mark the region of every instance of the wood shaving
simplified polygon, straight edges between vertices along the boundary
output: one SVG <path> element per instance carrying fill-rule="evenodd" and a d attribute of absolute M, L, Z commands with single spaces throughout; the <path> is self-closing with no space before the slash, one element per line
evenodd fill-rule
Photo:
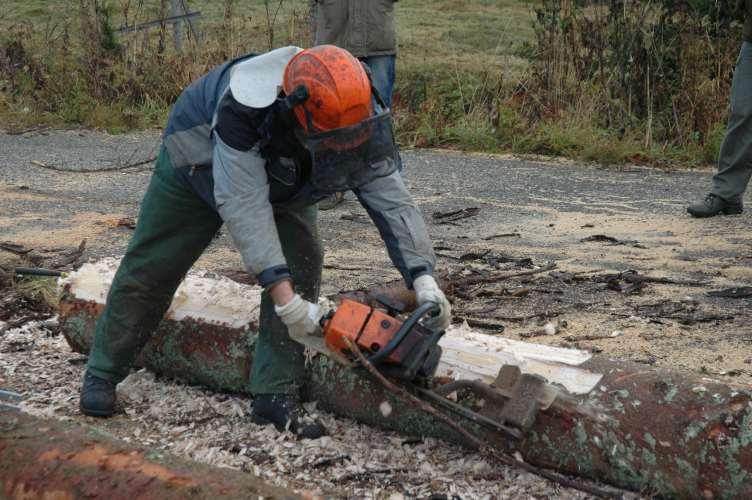
<path fill-rule="evenodd" d="M 289 433 L 279 433 L 271 426 L 259 426 L 248 422 L 250 397 L 226 394 L 159 377 L 143 369 L 131 373 L 118 387 L 120 413 L 108 420 L 80 416 L 78 405 L 80 383 L 85 369 L 79 354 L 72 352 L 62 336 L 52 335 L 42 322 L 36 321 L 6 332 L 0 339 L 0 386 L 23 394 L 22 410 L 36 416 L 85 422 L 128 442 L 146 446 L 157 452 L 167 452 L 208 464 L 251 472 L 271 483 L 301 492 L 330 496 L 366 498 L 411 498 L 444 495 L 448 498 L 585 498 L 584 493 L 562 488 L 536 476 L 493 463 L 477 454 L 431 438 L 415 439 L 373 428 L 317 410 L 314 402 L 307 405 L 310 412 L 324 423 L 331 435 L 316 440 L 298 441 Z"/>

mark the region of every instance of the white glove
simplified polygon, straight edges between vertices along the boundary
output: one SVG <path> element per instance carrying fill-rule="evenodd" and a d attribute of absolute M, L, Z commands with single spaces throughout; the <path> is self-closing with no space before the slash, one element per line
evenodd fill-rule
<path fill-rule="evenodd" d="M 294 340 L 303 338 L 307 335 L 311 335 L 320 331 L 320 320 L 324 313 L 322 309 L 319 305 L 306 301 L 300 295 L 295 294 L 292 300 L 282 306 L 275 305 L 275 311 L 282 321 L 287 326 L 289 336 Z"/>
<path fill-rule="evenodd" d="M 451 305 L 433 277 L 429 275 L 422 275 L 414 280 L 413 285 L 417 298 L 418 306 L 428 302 L 436 303 L 440 309 L 439 314 L 428 318 L 424 321 L 424 325 L 429 328 L 436 331 L 444 330 L 449 326 L 451 317 Z"/>

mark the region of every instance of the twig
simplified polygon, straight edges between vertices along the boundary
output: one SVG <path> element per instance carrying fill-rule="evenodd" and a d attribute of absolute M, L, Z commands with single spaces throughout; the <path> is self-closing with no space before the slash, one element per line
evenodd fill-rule
<path fill-rule="evenodd" d="M 459 261 L 460 259 L 461 258 L 457 257 L 451 255 L 438 252 L 434 252 L 437 257 L 441 257 Z"/>
<path fill-rule="evenodd" d="M 505 329 L 505 325 L 501 323 L 473 318 L 471 317 L 455 316 L 457 319 L 462 320 L 467 322 L 468 326 L 486 329 L 498 330 L 502 331 Z"/>
<path fill-rule="evenodd" d="M 678 279 L 666 277 L 653 277 L 640 274 L 638 272 L 631 270 L 622 272 L 602 274 L 593 276 L 591 279 L 598 279 L 604 281 L 623 280 L 629 283 L 635 283 L 639 282 L 661 284 L 672 284 L 682 286 L 697 287 L 709 285 L 708 281 Z"/>
<path fill-rule="evenodd" d="M 472 285 L 484 283 L 492 283 L 516 277 L 527 276 L 538 274 L 551 270 L 557 267 L 556 262 L 550 262 L 542 267 L 537 269 L 533 269 L 519 272 L 503 274 L 495 274 L 490 276 L 476 277 L 471 277 L 447 283 L 447 289 L 451 290 L 457 288 L 463 288 Z"/>
<path fill-rule="evenodd" d="M 360 271 L 369 270 L 368 268 L 358 267 L 339 266 L 335 264 L 324 264 L 323 267 L 324 269 L 328 269 L 346 271 Z"/>
<path fill-rule="evenodd" d="M 412 470 L 401 466 L 401 468 L 386 468 L 368 469 L 361 472 L 354 472 L 348 473 L 336 479 L 339 481 L 348 481 L 360 479 L 370 475 L 379 474 L 401 473 L 408 472 Z"/>
<path fill-rule="evenodd" d="M 329 457 L 325 457 L 318 460 L 311 464 L 311 467 L 315 469 L 331 466 L 340 461 L 350 459 L 350 456 L 345 454 Z"/>
<path fill-rule="evenodd" d="M 467 431 L 453 419 L 437 410 L 432 406 L 384 377 L 365 357 L 357 345 L 348 338 L 343 339 L 352 353 L 356 355 L 362 366 L 388 390 L 401 399 L 413 404 L 423 411 L 433 416 L 461 435 L 472 447 L 507 466 L 515 467 L 540 476 L 566 487 L 573 488 L 603 498 L 622 498 L 622 495 L 573 479 L 567 478 L 559 474 L 539 468 L 518 459 L 507 456 L 488 448 L 484 442 Z"/>
<path fill-rule="evenodd" d="M 609 334 L 588 334 L 580 336 L 570 335 L 564 337 L 565 340 L 570 342 L 585 341 L 599 340 L 606 339 L 612 339 L 621 336 L 621 333 L 613 332 Z"/>
<path fill-rule="evenodd" d="M 31 127 L 16 129 L 7 130 L 3 131 L 4 134 L 9 135 L 22 135 L 31 132 L 39 132 L 53 129 L 49 126 L 33 126 Z"/>
<path fill-rule="evenodd" d="M 346 220 L 362 224 L 370 224 L 370 220 L 365 216 L 361 214 L 354 214 L 345 214 L 340 217 L 341 220 Z"/>
<path fill-rule="evenodd" d="M 75 173 L 90 173 L 107 172 L 124 170 L 140 166 L 154 162 L 156 160 L 156 156 L 154 156 L 149 158 L 132 163 L 118 166 L 89 169 L 70 169 L 54 165 L 47 164 L 36 160 L 30 160 L 30 163 L 34 165 L 42 168 L 60 172 Z"/>
<path fill-rule="evenodd" d="M 440 212 L 433 212 L 433 219 L 437 221 L 436 224 L 454 224 L 456 221 L 474 216 L 478 214 L 480 210 L 478 207 L 470 207 L 444 213 Z"/>
<path fill-rule="evenodd" d="M 20 256 L 25 255 L 31 252 L 34 248 L 27 248 L 22 245 L 10 242 L 0 242 L 0 250 L 4 250 L 8 252 L 13 253 Z"/>
<path fill-rule="evenodd" d="M 507 233 L 490 235 L 481 239 L 487 241 L 498 238 L 507 237 L 521 237 L 521 234 L 517 232 L 512 232 L 514 233 Z"/>
<path fill-rule="evenodd" d="M 489 317 L 496 319 L 503 321 L 507 321 L 522 322 L 541 317 L 551 318 L 563 314 L 566 310 L 562 309 L 557 311 L 541 311 L 543 312 L 528 315 L 512 316 L 505 316 L 495 315 Z"/>

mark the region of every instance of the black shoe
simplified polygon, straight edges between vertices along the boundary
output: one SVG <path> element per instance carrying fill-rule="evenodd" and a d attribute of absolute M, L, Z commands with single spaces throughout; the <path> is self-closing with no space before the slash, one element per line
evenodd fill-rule
<path fill-rule="evenodd" d="M 344 192 L 337 192 L 328 196 L 324 199 L 319 202 L 318 207 L 320 211 L 331 210 L 344 201 Z"/>
<path fill-rule="evenodd" d="M 726 200 L 714 194 L 711 193 L 706 195 L 703 201 L 691 205 L 687 207 L 687 212 L 694 217 L 700 218 L 711 217 L 722 213 L 726 215 L 741 214 L 743 210 L 743 205 L 741 197 L 735 197 L 729 200 Z"/>
<path fill-rule="evenodd" d="M 87 371 L 85 374 L 80 399 L 80 409 L 82 413 L 89 416 L 102 417 L 109 417 L 115 412 L 116 392 L 116 384 L 96 376 Z"/>
<path fill-rule="evenodd" d="M 251 422 L 262 425 L 273 424 L 279 432 L 287 430 L 304 439 L 316 439 L 327 435 L 327 430 L 322 424 L 307 413 L 297 396 L 286 394 L 262 394 L 255 397 L 252 405 Z"/>

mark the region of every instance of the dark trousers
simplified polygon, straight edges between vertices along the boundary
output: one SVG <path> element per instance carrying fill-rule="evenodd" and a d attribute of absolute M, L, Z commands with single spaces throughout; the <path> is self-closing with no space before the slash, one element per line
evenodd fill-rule
<path fill-rule="evenodd" d="M 713 178 L 712 193 L 726 200 L 730 200 L 740 197 L 746 189 L 752 173 L 752 44 L 744 41 L 734 73 L 732 83 L 730 101 L 730 114 L 725 137 L 721 146 L 719 158 L 718 171 Z"/>
<path fill-rule="evenodd" d="M 169 307 L 176 289 L 189 269 L 213 239 L 222 224 L 220 216 L 177 176 L 163 147 L 142 203 L 135 231 L 109 291 L 105 308 L 97 322 L 95 336 L 87 367 L 96 376 L 118 383 L 126 377 L 134 360 L 155 330 Z M 289 338 L 286 328 L 274 311 L 274 305 L 268 293 L 262 295 L 259 334 L 256 345 L 249 389 L 255 394 L 297 392 L 302 383 L 304 357 L 302 346 Z M 275 209 L 275 220 L 284 253 L 298 293 L 314 303 L 318 298 L 323 255 L 317 231 L 316 205 L 297 210 Z"/>

